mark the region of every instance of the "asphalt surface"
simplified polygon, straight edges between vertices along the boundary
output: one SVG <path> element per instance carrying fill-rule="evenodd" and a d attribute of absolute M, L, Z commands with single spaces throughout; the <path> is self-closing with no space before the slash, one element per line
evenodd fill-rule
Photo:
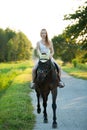
<path fill-rule="evenodd" d="M 87 130 L 87 80 L 78 79 L 68 75 L 67 73 L 63 72 L 62 73 L 62 79 L 65 83 L 65 87 L 63 88 L 58 88 L 57 105 L 57 119 L 58 127 L 55 129 L 60 130 Z M 43 113 L 42 100 L 41 102 L 41 106 L 42 110 L 40 114 L 37 113 L 37 100 L 35 91 L 33 90 L 32 94 L 31 92 L 32 101 L 34 108 L 35 108 L 34 113 L 36 116 L 36 123 L 34 129 L 35 130 L 53 130 L 52 125 L 52 106 L 51 108 L 52 103 L 51 94 L 49 94 L 48 101 L 47 109 L 48 117 L 48 123 L 43 123 Z"/>

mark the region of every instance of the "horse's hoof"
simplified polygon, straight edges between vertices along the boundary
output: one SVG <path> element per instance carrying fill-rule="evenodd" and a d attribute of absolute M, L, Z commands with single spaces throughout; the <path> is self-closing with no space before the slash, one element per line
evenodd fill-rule
<path fill-rule="evenodd" d="M 57 122 L 56 122 L 52 124 L 52 128 L 57 128 Z"/>
<path fill-rule="evenodd" d="M 37 109 L 37 113 L 40 114 L 41 113 L 41 109 Z"/>
<path fill-rule="evenodd" d="M 48 123 L 48 119 L 44 119 L 44 123 Z"/>

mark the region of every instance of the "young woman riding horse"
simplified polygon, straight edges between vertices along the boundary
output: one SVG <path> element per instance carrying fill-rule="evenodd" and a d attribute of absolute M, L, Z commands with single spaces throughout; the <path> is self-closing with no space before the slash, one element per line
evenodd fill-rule
<path fill-rule="evenodd" d="M 52 96 L 52 101 L 53 117 L 53 121 L 52 125 L 54 129 L 55 128 L 57 127 L 56 116 L 56 106 L 57 90 L 57 86 L 62 87 L 60 88 L 64 87 L 64 84 L 61 82 L 60 77 L 60 69 L 59 67 L 53 59 L 53 57 L 52 57 L 54 53 L 53 45 L 51 41 L 49 41 L 48 36 L 46 29 L 42 29 L 40 34 L 42 39 L 38 42 L 37 43 L 37 48 L 36 48 L 39 55 L 39 59 L 38 63 L 34 66 L 32 73 L 32 77 L 33 81 L 31 84 L 31 88 L 34 88 L 36 92 L 37 96 L 37 112 L 39 113 L 41 112 L 40 103 L 40 98 L 41 96 L 43 100 L 43 104 L 44 110 L 43 109 L 44 118 L 44 122 L 47 123 L 48 121 L 46 108 L 47 106 L 47 102 L 49 93 L 51 92 Z"/>
<path fill-rule="evenodd" d="M 61 81 L 60 75 L 61 77 L 61 72 L 60 68 L 53 58 L 54 50 L 52 42 L 48 39 L 48 35 L 46 29 L 42 29 L 40 33 L 41 39 L 41 40 L 37 42 L 36 47 L 37 52 L 39 56 L 40 59 L 43 55 L 44 54 L 46 54 L 46 58 L 47 56 L 50 60 L 51 59 L 52 62 L 56 68 L 57 69 L 60 80 L 59 85 L 58 83 L 58 87 L 62 88 L 63 86 L 64 88 L 64 85 Z M 33 66 L 32 75 L 32 79 L 33 81 L 31 83 L 31 88 L 34 88 L 35 86 L 34 80 L 36 76 L 36 72 L 38 65 L 38 61 L 34 67 Z"/>

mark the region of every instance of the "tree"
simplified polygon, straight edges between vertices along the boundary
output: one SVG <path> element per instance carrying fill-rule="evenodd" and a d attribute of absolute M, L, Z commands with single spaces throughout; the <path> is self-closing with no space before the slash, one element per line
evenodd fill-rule
<path fill-rule="evenodd" d="M 67 39 L 64 34 L 64 33 L 57 36 L 54 36 L 52 40 L 54 48 L 54 53 L 55 51 L 54 58 L 58 59 L 56 58 L 60 58 L 65 62 L 71 62 L 74 57 L 75 59 L 77 49 L 77 45 L 73 42 L 75 41 L 70 41 L 70 39 L 67 40 Z"/>
<path fill-rule="evenodd" d="M 24 33 L 20 32 L 18 34 L 18 58 L 19 60 L 22 59 L 20 60 L 25 59 L 29 59 L 31 55 L 32 45 L 31 43 L 25 35 Z"/>
<path fill-rule="evenodd" d="M 75 44 L 76 42 L 79 47 L 78 48 L 78 52 L 76 57 L 80 57 L 78 56 L 81 55 L 80 58 L 80 62 L 82 61 L 83 63 L 83 61 L 87 62 L 87 1 L 86 3 L 85 1 L 84 6 L 80 6 L 75 12 L 76 13 L 66 15 L 64 16 L 64 20 L 70 20 L 71 22 L 71 24 L 66 27 L 64 31 L 64 36 L 65 34 L 66 39 L 73 40 L 74 40 Z"/>
<path fill-rule="evenodd" d="M 8 44 L 8 60 L 12 61 L 12 60 L 16 61 L 17 60 L 29 59 L 31 55 L 31 51 L 32 47 L 31 42 L 26 38 L 28 37 L 24 36 L 26 35 L 21 32 L 18 32 L 15 36 L 14 38 L 13 36 L 13 38 L 9 40 L 7 46 Z"/>
<path fill-rule="evenodd" d="M 30 58 L 32 53 L 32 45 L 28 38 L 26 36 L 23 32 L 16 32 L 8 28 L 4 30 L 2 29 L 0 29 L 0 62 L 7 61 L 12 61 L 21 60 L 25 60 Z"/>
<path fill-rule="evenodd" d="M 84 6 L 81 6 L 78 8 L 79 9 L 74 12 L 76 13 L 66 15 L 64 16 L 64 20 L 71 20 L 71 24 L 66 27 L 65 31 L 67 36 L 76 40 L 77 40 L 77 43 L 81 44 L 83 49 L 87 50 L 87 1 L 86 3 L 85 1 Z"/>
<path fill-rule="evenodd" d="M 55 54 L 54 52 L 54 58 L 60 58 L 61 56 L 61 55 L 65 49 L 66 43 L 65 44 L 65 39 L 61 33 L 60 35 L 56 36 L 55 35 L 52 39 L 54 50 Z"/>
<path fill-rule="evenodd" d="M 2 29 L 0 29 L 0 61 L 5 61 L 6 59 L 5 58 L 6 46 L 6 42 L 5 31 Z"/>
<path fill-rule="evenodd" d="M 78 47 L 76 44 L 68 43 L 66 43 L 66 47 L 61 56 L 61 59 L 65 62 L 72 62 L 72 58 L 73 60 L 75 58 L 77 53 Z"/>

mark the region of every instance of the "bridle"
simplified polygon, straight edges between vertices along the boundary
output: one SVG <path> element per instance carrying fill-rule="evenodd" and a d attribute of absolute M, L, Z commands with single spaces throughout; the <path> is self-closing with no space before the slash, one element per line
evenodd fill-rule
<path fill-rule="evenodd" d="M 51 63 L 51 59 L 48 60 L 47 59 L 45 59 L 47 63 L 48 62 L 47 66 L 49 67 L 49 64 L 50 64 L 50 68 L 47 71 L 45 71 L 46 69 L 43 69 L 43 70 L 39 69 L 39 65 L 37 71 L 40 74 L 40 73 L 43 73 L 41 75 L 42 76 L 42 82 L 47 80 L 47 77 L 49 73 L 52 71 L 53 68 L 55 67 L 52 65 L 52 63 Z M 38 83 L 41 84 L 41 80 L 38 79 L 37 77 Z M 39 60 L 40 63 L 44 65 L 44 63 L 43 62 L 41 63 L 41 59 Z M 47 64 L 45 63 L 45 65 Z M 40 64 L 39 64 L 40 65 Z M 38 75 L 38 74 L 37 74 Z"/>

